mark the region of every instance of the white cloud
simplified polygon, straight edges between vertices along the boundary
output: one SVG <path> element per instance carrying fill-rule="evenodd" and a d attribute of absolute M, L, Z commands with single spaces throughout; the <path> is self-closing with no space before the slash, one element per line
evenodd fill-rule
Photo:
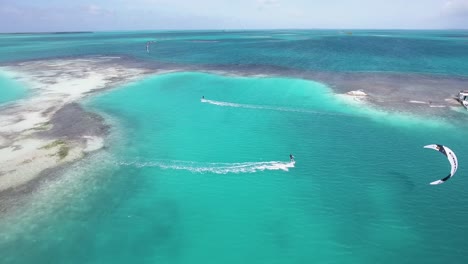
<path fill-rule="evenodd" d="M 291 17 L 300 18 L 304 18 L 306 16 L 306 12 L 304 10 L 298 9 L 294 8 L 296 9 L 292 9 L 287 12 L 287 14 Z"/>
<path fill-rule="evenodd" d="M 19 9 L 15 7 L 9 6 L 2 6 L 4 7 L 0 7 L 0 12 L 1 14 L 10 15 L 22 15 L 22 11 Z"/>
<path fill-rule="evenodd" d="M 261 10 L 265 8 L 271 7 L 275 7 L 279 6 L 279 1 L 277 0 L 257 0 L 257 5 L 259 10 Z"/>
<path fill-rule="evenodd" d="M 84 7 L 85 12 L 89 15 L 97 16 L 100 15 L 109 15 L 113 13 L 111 10 L 106 9 L 94 4 L 91 4 Z"/>
<path fill-rule="evenodd" d="M 102 8 L 96 5 L 91 4 L 91 5 L 86 6 L 86 10 L 88 14 L 94 15 L 98 15 L 101 14 Z"/>
<path fill-rule="evenodd" d="M 460 16 L 464 17 L 464 16 L 468 17 L 468 0 L 450 0 L 445 2 L 443 7 L 441 12 L 445 15 L 452 16 Z"/>
<path fill-rule="evenodd" d="M 262 5 L 278 5 L 279 3 L 279 1 L 277 0 L 257 0 L 258 3 Z"/>

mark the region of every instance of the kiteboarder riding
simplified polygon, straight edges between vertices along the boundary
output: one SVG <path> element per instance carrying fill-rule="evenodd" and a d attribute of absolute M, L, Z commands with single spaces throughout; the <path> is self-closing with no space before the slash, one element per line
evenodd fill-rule
<path fill-rule="evenodd" d="M 294 162 L 295 160 L 294 161 L 294 157 L 291 153 L 289 156 L 290 158 L 290 162 Z"/>

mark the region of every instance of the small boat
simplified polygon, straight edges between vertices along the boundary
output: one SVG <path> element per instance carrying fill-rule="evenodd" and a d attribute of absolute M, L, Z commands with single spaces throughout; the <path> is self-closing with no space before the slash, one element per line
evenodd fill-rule
<path fill-rule="evenodd" d="M 456 99 L 468 110 L 468 90 L 463 90 L 465 91 L 460 91 Z"/>

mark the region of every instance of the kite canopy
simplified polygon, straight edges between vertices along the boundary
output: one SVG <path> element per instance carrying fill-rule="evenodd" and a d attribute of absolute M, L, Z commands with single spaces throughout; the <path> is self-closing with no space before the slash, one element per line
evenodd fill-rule
<path fill-rule="evenodd" d="M 430 144 L 432 145 L 427 145 L 423 147 L 426 148 L 433 149 L 437 151 L 438 151 L 448 158 L 448 160 L 451 165 L 451 171 L 449 175 L 444 178 L 441 179 L 430 183 L 431 185 L 435 185 L 443 183 L 449 179 L 454 175 L 457 170 L 458 166 L 458 162 L 457 158 L 455 154 L 452 150 L 445 146 L 436 144 Z"/>

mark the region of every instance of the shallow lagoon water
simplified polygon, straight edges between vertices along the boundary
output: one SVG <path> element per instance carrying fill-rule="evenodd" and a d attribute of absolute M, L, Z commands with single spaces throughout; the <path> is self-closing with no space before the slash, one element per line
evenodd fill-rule
<path fill-rule="evenodd" d="M 0 105 L 1 105 L 17 100 L 26 96 L 27 88 L 23 85 L 16 81 L 10 76 L 4 73 L 0 72 Z"/>
<path fill-rule="evenodd" d="M 467 183 L 463 165 L 452 180 L 440 186 L 429 186 L 429 182 L 446 175 L 448 164 L 439 153 L 421 148 L 426 144 L 436 142 L 451 145 L 461 160 L 468 152 L 459 146 L 462 134 L 452 127 L 422 120 L 416 125 L 410 122 L 403 126 L 379 121 L 361 114 L 361 110 L 338 102 L 326 86 L 314 82 L 283 78 L 239 78 L 197 73 L 177 73 L 152 77 L 89 99 L 86 108 L 102 113 L 114 125 L 111 139 L 105 152 L 98 153 L 70 169 L 70 175 L 43 199 L 59 199 L 46 208 L 40 206 L 27 209 L 39 220 L 26 231 L 11 232 L 11 236 L 3 235 L 1 245 L 5 262 L 27 263 L 37 258 L 46 259 L 50 263 L 124 263 L 128 262 L 149 263 L 301 263 L 305 262 L 352 263 L 385 263 L 421 261 L 425 263 L 458 262 L 466 257 L 462 244 L 466 230 L 464 206 L 468 197 L 461 187 Z M 203 94 L 205 99 L 259 107 L 255 108 L 234 107 L 212 104 L 200 100 Z M 13 230 L 21 230 L 20 226 L 30 222 L 24 220 L 13 224 L 13 215 L 6 226 Z M 296 157 L 296 165 L 289 165 L 288 155 L 292 152 Z M 436 243 L 441 243 L 436 252 L 432 251 Z M 303 111 L 280 111 L 285 108 Z"/>

